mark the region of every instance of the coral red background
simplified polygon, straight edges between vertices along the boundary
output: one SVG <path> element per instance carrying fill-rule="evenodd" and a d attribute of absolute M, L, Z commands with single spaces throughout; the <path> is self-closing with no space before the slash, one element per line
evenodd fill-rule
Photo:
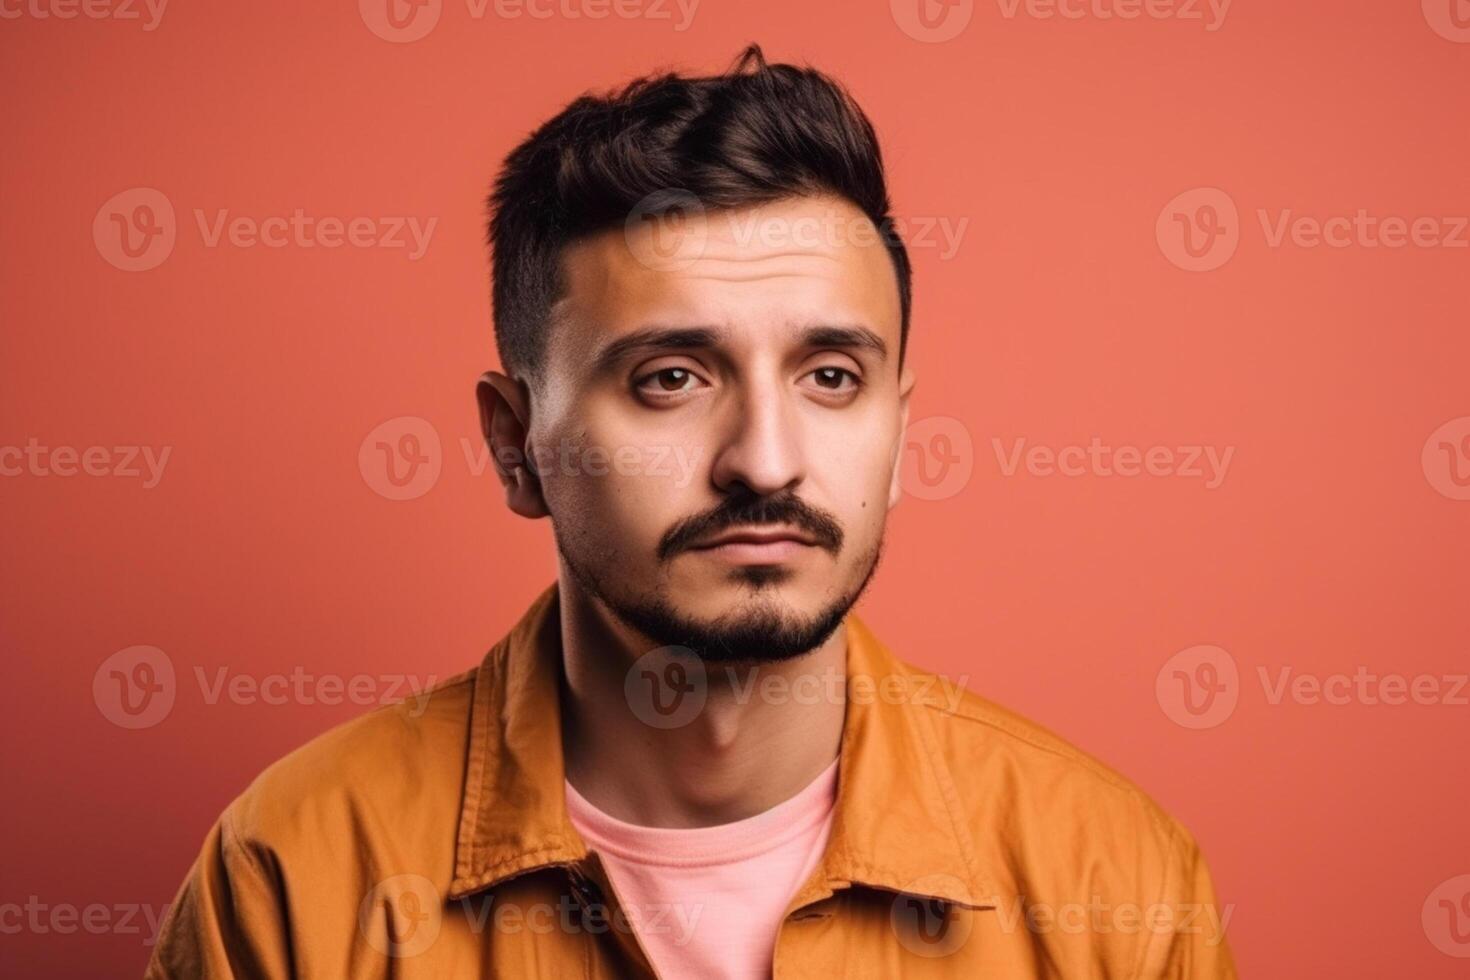
<path fill-rule="evenodd" d="M 72 16 L 52 0 L 4 0 L 0 253 L 0 447 L 172 447 L 161 479 L 61 474 L 30 461 L 2 476 L 5 826 L 0 906 L 159 908 L 171 899 L 212 818 L 269 761 L 364 707 L 207 696 L 204 677 L 447 675 L 472 666 L 554 574 L 549 527 L 510 516 L 482 459 L 471 386 L 493 359 L 480 200 L 509 147 L 574 96 L 662 65 L 717 71 L 752 39 L 774 60 L 811 61 L 847 82 L 880 129 L 898 211 L 934 228 L 916 258 L 914 420 L 945 417 L 914 442 L 913 458 L 967 467 L 939 494 L 920 487 L 893 515 L 885 564 L 860 609 L 892 648 L 1054 728 L 1137 781 L 1196 832 L 1212 865 L 1245 976 L 1463 977 L 1470 950 L 1437 900 L 1466 892 L 1469 707 L 1443 702 L 1467 664 L 1466 596 L 1470 589 L 1470 399 L 1467 306 L 1467 178 L 1470 11 L 1445 3 L 1271 2 L 1110 19 L 1128 0 L 1091 0 L 1074 19 L 1008 0 L 958 4 L 942 22 L 920 20 L 915 4 L 703 0 L 687 23 L 671 1 L 596 20 L 589 0 L 565 0 L 545 18 L 446 0 L 399 30 L 380 2 L 170 4 L 159 20 Z M 33 976 L 129 975 L 147 961 L 147 919 L 66 933 L 0 910 L 0 973 Z M 1233 450 L 1218 487 L 1186 473 L 1126 477 L 1006 467 L 1017 440 L 1053 450 L 1101 445 Z M 257 221 L 300 211 L 312 218 L 437 219 L 425 252 L 291 236 L 279 248 L 207 238 L 220 212 Z M 175 703 L 155 724 L 116 725 L 103 661 L 138 645 L 157 647 L 176 674 Z M 368 434 L 402 416 L 422 419 L 440 441 L 438 476 L 395 501 Z M 1283 669 L 1320 680 L 1354 672 L 1436 679 L 1438 703 L 1390 705 L 1353 687 L 1342 705 L 1272 694 Z M 1311 245 L 1311 227 L 1279 223 L 1359 214 L 1432 220 L 1441 244 L 1387 245 L 1339 221 L 1336 245 Z M 152 268 L 129 272 L 115 221 L 165 227 L 138 187 L 158 192 L 173 210 L 173 249 Z M 1207 655 L 1229 714 L 1194 729 L 1174 669 L 1199 679 Z"/>

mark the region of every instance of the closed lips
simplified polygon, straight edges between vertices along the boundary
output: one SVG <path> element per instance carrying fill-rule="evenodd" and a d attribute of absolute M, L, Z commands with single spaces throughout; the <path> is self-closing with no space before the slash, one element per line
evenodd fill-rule
<path fill-rule="evenodd" d="M 810 544 L 814 543 L 806 534 L 792 530 L 755 531 L 736 531 L 726 532 L 695 546 L 697 548 L 711 548 L 733 543 L 764 544 L 782 541 L 791 541 L 803 544 Z"/>

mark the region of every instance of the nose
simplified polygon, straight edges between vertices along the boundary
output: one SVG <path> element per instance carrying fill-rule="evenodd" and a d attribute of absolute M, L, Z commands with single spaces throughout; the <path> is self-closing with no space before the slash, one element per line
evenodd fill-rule
<path fill-rule="evenodd" d="M 750 491 L 762 496 L 773 495 L 799 486 L 805 475 L 805 462 L 799 413 L 776 381 L 751 378 L 742 386 L 739 398 L 726 407 L 712 467 L 711 478 L 717 489 L 727 494 L 735 492 L 737 485 L 743 485 Z"/>

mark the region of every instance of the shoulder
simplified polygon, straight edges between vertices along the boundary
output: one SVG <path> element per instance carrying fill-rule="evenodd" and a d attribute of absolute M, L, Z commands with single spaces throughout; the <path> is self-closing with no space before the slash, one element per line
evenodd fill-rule
<path fill-rule="evenodd" d="M 959 823 L 969 828 L 974 846 L 985 865 L 1006 868 L 1017 887 L 1074 892 L 1091 884 L 1138 901 L 1156 896 L 1173 870 L 1193 859 L 1198 847 L 1187 829 L 1130 779 L 1046 727 L 944 678 L 903 662 L 908 687 L 917 705 L 916 719 L 930 733 L 954 795 Z"/>
<path fill-rule="evenodd" d="M 232 802 L 221 817 L 221 845 L 228 851 L 239 847 L 253 853 L 269 852 L 273 861 L 287 854 L 371 845 L 365 838 L 388 828 L 405 840 L 421 839 L 425 833 L 454 833 L 462 789 L 475 671 L 471 669 L 421 691 L 405 692 L 405 699 L 375 709 L 328 730 L 271 764 Z"/>
<path fill-rule="evenodd" d="M 1063 975 L 1236 977 L 1226 934 L 1232 908 L 1219 903 L 1207 865 L 1191 833 L 1131 780 L 1045 727 L 939 676 L 898 660 L 911 708 L 904 713 L 930 749 L 934 779 L 981 897 L 990 899 L 994 915 L 983 920 L 998 940 L 1008 935 L 1030 948 L 1040 946 Z"/>

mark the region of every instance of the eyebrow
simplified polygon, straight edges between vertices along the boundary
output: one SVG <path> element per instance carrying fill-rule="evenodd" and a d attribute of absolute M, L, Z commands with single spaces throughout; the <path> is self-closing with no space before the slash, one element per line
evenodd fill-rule
<path fill-rule="evenodd" d="M 594 355 L 592 369 L 599 374 L 631 354 L 693 348 L 713 348 L 719 345 L 722 333 L 714 328 L 701 326 L 676 328 L 650 327 L 640 329 L 610 342 Z M 880 360 L 886 360 L 888 353 L 887 343 L 875 331 L 863 326 L 814 325 L 803 329 L 797 338 L 803 346 L 865 349 L 874 352 Z"/>
<path fill-rule="evenodd" d="M 806 346 L 867 349 L 871 351 L 881 360 L 887 360 L 888 349 L 885 341 L 877 333 L 866 327 L 860 326 L 840 326 L 820 325 L 805 329 L 800 336 L 802 341 Z"/>
<path fill-rule="evenodd" d="M 596 374 L 611 367 L 633 352 L 650 353 L 661 350 L 713 347 L 717 345 L 719 334 L 714 328 L 703 327 L 669 328 L 649 327 L 634 331 L 605 345 L 593 358 L 593 369 Z"/>

